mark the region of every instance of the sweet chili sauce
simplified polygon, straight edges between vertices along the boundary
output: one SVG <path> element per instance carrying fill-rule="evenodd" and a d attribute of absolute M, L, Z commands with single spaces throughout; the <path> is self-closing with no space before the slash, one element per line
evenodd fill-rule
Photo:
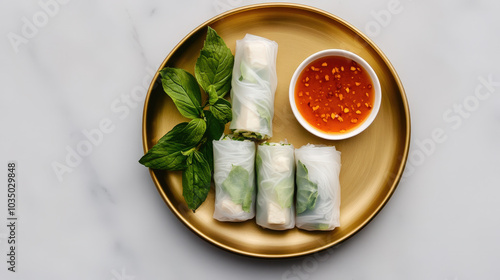
<path fill-rule="evenodd" d="M 298 110 L 307 122 L 323 132 L 330 133 L 342 133 L 347 132 L 357 127 L 367 118 L 371 111 L 374 103 L 374 91 L 371 78 L 365 70 L 353 60 L 338 56 L 328 56 L 316 60 L 309 64 L 300 74 L 295 87 L 295 100 Z"/>

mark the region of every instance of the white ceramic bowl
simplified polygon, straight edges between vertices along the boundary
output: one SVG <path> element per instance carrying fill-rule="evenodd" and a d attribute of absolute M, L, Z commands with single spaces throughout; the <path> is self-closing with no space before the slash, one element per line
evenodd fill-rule
<path fill-rule="evenodd" d="M 381 87 L 377 75 L 368 63 L 356 54 L 345 50 L 337 49 L 327 49 L 313 54 L 304 60 L 295 71 L 292 77 L 289 88 L 289 99 L 292 110 L 296 118 L 303 127 L 313 134 L 319 137 L 330 140 L 340 140 L 352 137 L 364 131 L 374 120 L 379 110 L 382 97 Z M 297 108 L 295 100 L 295 89 L 297 81 L 303 69 L 309 65 L 312 62 L 320 58 L 329 56 L 341 56 L 352 60 L 363 67 L 368 73 L 372 81 L 372 85 L 374 89 L 374 103 L 369 116 L 359 125 L 355 129 L 342 133 L 327 133 L 316 128 L 305 120 Z"/>

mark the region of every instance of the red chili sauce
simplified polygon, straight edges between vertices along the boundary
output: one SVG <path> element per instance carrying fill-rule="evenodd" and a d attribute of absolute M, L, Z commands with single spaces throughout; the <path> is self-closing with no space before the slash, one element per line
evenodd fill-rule
<path fill-rule="evenodd" d="M 371 111 L 374 103 L 374 91 L 371 78 L 365 70 L 353 60 L 338 56 L 330 56 L 317 59 L 308 65 L 301 73 L 297 81 L 295 88 L 295 100 L 298 110 L 306 121 L 318 129 L 326 133 L 344 133 L 354 129 L 362 123 L 367 118 Z"/>

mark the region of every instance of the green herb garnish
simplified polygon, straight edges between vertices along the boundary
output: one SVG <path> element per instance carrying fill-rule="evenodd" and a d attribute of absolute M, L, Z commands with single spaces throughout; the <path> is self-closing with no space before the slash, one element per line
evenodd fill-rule
<path fill-rule="evenodd" d="M 165 68 L 160 71 L 162 78 L 161 80 L 164 91 L 170 96 L 180 113 L 187 118 L 196 118 L 200 116 L 202 111 L 201 104 L 201 95 L 200 90 L 195 78 L 185 70 L 176 68 Z"/>
<path fill-rule="evenodd" d="M 165 68 L 160 71 L 162 85 L 165 92 L 172 100 L 182 116 L 192 120 L 178 124 L 161 138 L 138 162 L 153 169 L 170 170 L 182 170 L 183 195 L 189 208 L 194 211 L 204 202 L 210 189 L 211 175 L 213 168 L 213 151 L 212 140 L 217 140 L 222 136 L 226 123 L 232 120 L 231 104 L 224 97 L 230 90 L 234 57 L 222 39 L 212 28 L 208 27 L 206 39 L 195 66 L 195 76 L 182 69 L 169 67 Z M 207 95 L 206 102 L 202 105 L 201 87 Z"/>
<path fill-rule="evenodd" d="M 209 87 L 213 86 L 218 96 L 223 97 L 229 91 L 231 84 L 232 71 L 234 62 L 234 57 L 231 52 L 224 42 L 222 38 L 218 36 L 214 29 L 208 27 L 207 36 L 202 50 L 195 66 L 195 75 L 201 87 L 207 92 Z"/>
<path fill-rule="evenodd" d="M 189 208 L 194 210 L 197 208 L 203 203 L 207 196 L 210 188 L 211 176 L 211 171 L 208 163 L 202 153 L 194 149 L 187 153 L 187 163 L 186 161 L 187 168 L 183 171 L 182 176 L 183 195 L 187 203 Z"/>
<path fill-rule="evenodd" d="M 150 149 L 139 161 L 142 164 L 148 167 L 156 169 L 175 170 L 184 170 L 186 167 L 186 157 L 183 153 L 193 148 L 195 148 L 202 139 L 206 129 L 206 125 L 205 121 L 199 118 L 195 118 L 188 123 L 187 122 L 181 123 L 177 125 L 160 139 L 157 144 Z"/>

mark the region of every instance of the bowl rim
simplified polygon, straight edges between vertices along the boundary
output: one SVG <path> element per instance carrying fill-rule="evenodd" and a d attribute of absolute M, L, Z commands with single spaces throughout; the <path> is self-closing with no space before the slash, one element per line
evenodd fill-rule
<path fill-rule="evenodd" d="M 382 97 L 382 91 L 378 77 L 372 67 L 361 57 L 353 52 L 342 49 L 325 49 L 312 54 L 301 62 L 301 63 L 296 69 L 289 85 L 289 99 L 293 114 L 302 127 L 311 133 L 321 138 L 329 140 L 343 140 L 355 136 L 359 134 L 369 127 L 376 117 L 380 108 Z M 375 97 L 374 104 L 368 118 L 356 128 L 346 133 L 327 133 L 319 130 L 307 122 L 298 110 L 295 101 L 295 87 L 299 76 L 305 67 L 317 59 L 328 56 L 342 56 L 353 60 L 364 68 L 368 73 L 373 83 Z"/>

